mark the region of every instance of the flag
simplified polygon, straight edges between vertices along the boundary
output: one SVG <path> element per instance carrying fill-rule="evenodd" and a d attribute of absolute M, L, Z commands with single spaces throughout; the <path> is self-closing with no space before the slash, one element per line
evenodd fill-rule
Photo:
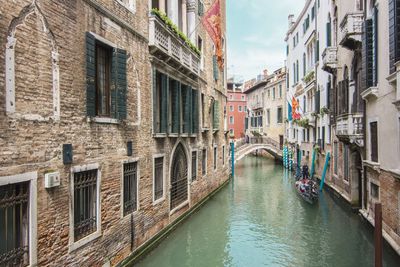
<path fill-rule="evenodd" d="M 205 14 L 202 19 L 202 23 L 212 39 L 215 45 L 215 49 L 218 63 L 220 69 L 223 69 L 224 65 L 223 51 L 222 42 L 221 15 L 220 0 L 216 0 Z"/>
<path fill-rule="evenodd" d="M 292 118 L 296 120 L 300 119 L 300 113 L 298 112 L 299 104 L 295 97 L 293 97 L 292 100 Z"/>
<path fill-rule="evenodd" d="M 292 114 L 292 107 L 289 101 L 288 104 L 288 121 L 292 121 L 292 117 L 293 119 Z"/>

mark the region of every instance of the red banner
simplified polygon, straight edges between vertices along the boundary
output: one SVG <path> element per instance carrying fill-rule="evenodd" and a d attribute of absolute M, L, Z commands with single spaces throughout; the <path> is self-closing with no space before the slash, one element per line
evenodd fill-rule
<path fill-rule="evenodd" d="M 299 111 L 298 113 L 299 104 L 297 100 L 296 100 L 294 96 L 292 99 L 292 118 L 295 120 L 299 120 L 301 117 Z"/>
<path fill-rule="evenodd" d="M 219 66 L 222 70 L 223 69 L 224 63 L 223 54 L 222 41 L 221 18 L 220 0 L 216 0 L 203 17 L 202 22 L 205 28 L 214 42 L 216 50 L 216 54 L 218 61 Z"/>

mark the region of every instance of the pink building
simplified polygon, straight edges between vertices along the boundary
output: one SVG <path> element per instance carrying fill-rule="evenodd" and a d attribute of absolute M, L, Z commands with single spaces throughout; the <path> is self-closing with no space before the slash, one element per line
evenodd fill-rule
<path fill-rule="evenodd" d="M 227 104 L 228 126 L 229 132 L 230 130 L 230 135 L 234 135 L 234 139 L 238 139 L 244 137 L 245 131 L 245 120 L 247 109 L 247 104 L 246 96 L 241 89 L 236 88 L 234 81 L 228 81 L 228 88 L 227 92 L 228 96 Z"/>

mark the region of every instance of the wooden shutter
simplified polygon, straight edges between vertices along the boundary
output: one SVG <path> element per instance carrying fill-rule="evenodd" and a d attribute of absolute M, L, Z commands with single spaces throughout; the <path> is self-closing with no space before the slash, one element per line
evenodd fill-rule
<path fill-rule="evenodd" d="M 183 115 L 182 113 L 183 119 L 183 133 L 190 134 L 191 132 L 191 89 L 190 87 L 186 85 L 182 85 L 181 90 L 182 94 L 183 108 Z"/>
<path fill-rule="evenodd" d="M 88 117 L 92 117 L 96 116 L 96 99 L 95 74 L 96 70 L 95 63 L 95 37 L 87 31 L 86 36 L 86 112 Z"/>
<path fill-rule="evenodd" d="M 116 118 L 117 116 L 117 95 L 118 65 L 118 56 L 117 49 L 113 47 L 112 51 L 111 70 L 110 95 L 110 99 L 111 103 L 110 114 L 112 118 Z"/>
<path fill-rule="evenodd" d="M 213 116 L 213 129 L 218 129 L 219 127 L 219 101 L 214 101 Z"/>
<path fill-rule="evenodd" d="M 370 125 L 370 134 L 371 160 L 375 162 L 378 162 L 378 123 L 376 122 L 371 122 Z"/>
<path fill-rule="evenodd" d="M 218 80 L 218 71 L 217 56 L 215 55 L 213 55 L 213 74 L 214 80 Z"/>
<path fill-rule="evenodd" d="M 167 133 L 168 119 L 168 76 L 164 74 L 161 74 L 161 99 L 160 103 L 161 107 L 160 120 L 160 132 L 163 133 Z"/>
<path fill-rule="evenodd" d="M 199 118 L 198 105 L 198 91 L 193 89 L 192 92 L 192 133 L 193 133 L 197 134 L 199 130 L 199 121 L 198 116 Z"/>
<path fill-rule="evenodd" d="M 389 0 L 389 44 L 390 56 L 389 60 L 390 66 L 390 73 L 394 73 L 396 70 L 395 63 L 400 60 L 400 32 L 399 34 L 400 28 L 400 0 Z"/>
<path fill-rule="evenodd" d="M 121 49 L 117 49 L 117 63 L 116 92 L 116 98 L 117 108 L 116 110 L 118 119 L 126 119 L 127 117 L 127 53 L 126 51 Z"/>
<path fill-rule="evenodd" d="M 332 42 L 331 37 L 332 37 L 331 32 L 331 23 L 330 21 L 326 24 L 327 40 L 327 47 L 330 47 Z"/>
<path fill-rule="evenodd" d="M 372 32 L 373 54 L 373 61 L 372 77 L 373 83 L 372 87 L 377 85 L 378 77 L 378 31 L 378 11 L 377 7 L 375 7 L 373 13 L 372 21 L 373 25 Z"/>
<path fill-rule="evenodd" d="M 178 81 L 174 80 L 171 83 L 170 91 L 171 93 L 171 124 L 172 122 L 171 129 L 171 133 L 179 134 L 180 132 L 180 118 L 181 114 L 180 109 L 180 84 Z"/>
<path fill-rule="evenodd" d="M 364 30 L 362 46 L 362 57 L 363 61 L 362 76 L 362 89 L 363 91 L 367 89 L 372 86 L 373 86 L 373 79 L 372 75 L 373 71 L 373 37 L 372 39 L 373 33 L 373 26 L 372 19 L 369 19 L 364 21 Z"/>
<path fill-rule="evenodd" d="M 154 133 L 158 133 L 159 132 L 158 117 L 159 111 L 158 100 L 158 96 L 157 83 L 158 79 L 157 78 L 158 74 L 156 70 L 157 69 L 152 68 L 152 81 L 153 99 L 153 131 Z"/>
<path fill-rule="evenodd" d="M 319 41 L 320 40 L 316 41 L 315 56 L 315 62 L 316 64 L 319 60 Z"/>

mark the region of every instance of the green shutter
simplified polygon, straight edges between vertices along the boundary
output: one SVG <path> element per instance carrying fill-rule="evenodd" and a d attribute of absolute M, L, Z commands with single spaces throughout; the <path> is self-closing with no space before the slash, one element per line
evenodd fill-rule
<path fill-rule="evenodd" d="M 117 94 L 118 66 L 118 56 L 117 49 L 113 48 L 112 56 L 111 69 L 111 74 L 110 91 L 111 105 L 110 114 L 112 118 L 116 118 L 117 116 Z"/>
<path fill-rule="evenodd" d="M 171 94 L 171 102 L 172 100 L 171 107 L 171 117 L 172 123 L 171 132 L 177 134 L 181 133 L 180 132 L 180 84 L 179 82 L 174 80 L 172 83 L 172 87 L 170 88 Z"/>
<path fill-rule="evenodd" d="M 316 64 L 319 60 L 319 41 L 320 40 L 316 41 L 315 56 L 315 62 Z"/>
<path fill-rule="evenodd" d="M 93 35 L 87 32 L 86 35 L 86 112 L 88 117 L 92 117 L 96 116 L 96 99 L 95 76 L 95 39 Z"/>
<path fill-rule="evenodd" d="M 373 41 L 373 26 L 372 19 L 369 19 L 364 21 L 364 32 L 362 46 L 363 63 L 362 74 L 362 78 L 363 90 L 364 90 L 373 86 L 373 48 L 374 50 Z"/>
<path fill-rule="evenodd" d="M 191 92 L 190 91 L 190 87 L 186 85 L 182 85 L 181 89 L 182 97 L 183 114 L 182 115 L 183 119 L 183 123 L 182 132 L 189 135 L 191 126 L 190 113 L 191 104 L 190 99 Z"/>
<path fill-rule="evenodd" d="M 213 55 L 213 74 L 214 80 L 218 80 L 218 71 L 217 56 L 215 55 Z"/>
<path fill-rule="evenodd" d="M 160 123 L 160 132 L 163 133 L 167 133 L 168 117 L 168 76 L 162 73 L 161 78 L 161 101 L 160 106 L 161 104 Z"/>
<path fill-rule="evenodd" d="M 373 13 L 372 21 L 373 23 L 373 34 L 372 39 L 373 37 L 373 68 L 372 72 L 373 86 L 375 86 L 377 85 L 378 77 L 378 11 L 377 7 L 375 7 Z"/>
<path fill-rule="evenodd" d="M 193 133 L 197 134 L 199 130 L 199 123 L 198 114 L 199 116 L 198 109 L 198 91 L 193 89 L 192 92 L 192 133 Z"/>
<path fill-rule="evenodd" d="M 117 60 L 118 58 L 117 67 L 117 118 L 120 119 L 126 119 L 127 117 L 127 53 L 125 50 L 119 49 L 117 51 Z"/>
<path fill-rule="evenodd" d="M 157 73 L 156 69 L 152 68 L 152 81 L 153 99 L 153 131 L 154 133 L 158 133 L 159 132 L 158 121 L 158 115 L 159 113 L 157 101 L 158 97 L 157 86 Z"/>
<path fill-rule="evenodd" d="M 331 24 L 330 19 L 329 17 L 329 21 L 326 25 L 327 37 L 327 47 L 330 47 L 331 45 Z"/>
<path fill-rule="evenodd" d="M 219 101 L 214 101 L 213 116 L 213 129 L 219 129 Z"/>

